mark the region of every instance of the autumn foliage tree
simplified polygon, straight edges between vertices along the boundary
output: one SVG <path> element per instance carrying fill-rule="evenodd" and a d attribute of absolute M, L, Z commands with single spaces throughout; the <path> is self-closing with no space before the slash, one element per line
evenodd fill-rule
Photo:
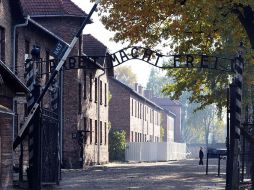
<path fill-rule="evenodd" d="M 142 44 L 148 47 L 160 50 L 165 49 L 169 54 L 172 49 L 174 53 L 184 54 L 186 53 L 214 55 L 229 57 L 236 57 L 236 50 L 242 40 L 246 50 L 245 60 L 244 83 L 245 88 L 254 84 L 254 79 L 253 75 L 254 71 L 253 63 L 254 63 L 254 0 L 146 0 L 123 0 L 119 1 L 113 0 L 102 0 L 100 9 L 101 19 L 107 29 L 115 32 L 114 40 L 117 42 L 127 42 L 131 45 L 136 44 Z M 217 71 L 212 71 L 197 69 L 168 70 L 167 74 L 173 78 L 173 82 L 165 86 L 164 93 L 171 95 L 178 100 L 184 90 L 192 93 L 189 99 L 192 102 L 197 102 L 201 104 L 200 110 L 210 104 L 214 104 L 220 109 L 226 105 L 226 89 L 232 78 L 230 74 Z M 254 187 L 254 175 L 252 175 L 253 189 Z M 245 95 L 252 95 L 244 92 Z"/>
<path fill-rule="evenodd" d="M 100 8 L 101 19 L 107 29 L 115 32 L 114 40 L 117 42 L 127 42 L 130 44 L 142 44 L 148 47 L 152 47 L 158 50 L 166 50 L 181 53 L 209 54 L 230 57 L 235 57 L 237 48 L 241 40 L 248 51 L 245 57 L 246 61 L 251 64 L 245 66 L 245 70 L 248 71 L 248 76 L 253 73 L 252 59 L 254 44 L 254 0 L 230 0 L 216 0 L 212 1 L 208 0 L 199 1 L 191 0 L 123 0 L 119 1 L 111 0 L 102 0 Z M 178 69 L 180 70 L 169 70 L 167 74 L 174 78 L 174 82 L 167 85 L 164 89 L 164 93 L 172 95 L 176 99 L 180 97 L 183 91 L 191 91 L 193 95 L 189 98 L 191 102 L 195 101 L 201 103 L 201 108 L 207 105 L 214 103 L 220 108 L 226 105 L 226 89 L 230 81 L 229 74 L 216 71 Z M 252 82 L 254 79 L 246 77 L 245 81 Z M 218 94 L 222 97 L 218 99 Z"/>

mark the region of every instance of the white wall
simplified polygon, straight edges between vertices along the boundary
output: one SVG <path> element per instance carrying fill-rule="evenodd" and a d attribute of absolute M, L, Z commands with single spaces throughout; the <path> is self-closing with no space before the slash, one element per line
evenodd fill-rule
<path fill-rule="evenodd" d="M 131 143 L 127 143 L 125 154 L 125 160 L 128 161 L 162 161 L 177 160 L 186 159 L 186 144 L 184 143 L 164 142 L 133 142 Z"/>

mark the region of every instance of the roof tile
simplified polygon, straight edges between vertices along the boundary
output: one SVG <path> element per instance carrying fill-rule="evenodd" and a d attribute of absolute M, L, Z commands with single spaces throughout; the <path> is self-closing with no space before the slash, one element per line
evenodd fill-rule
<path fill-rule="evenodd" d="M 65 16 L 73 16 L 82 17 L 87 15 L 86 13 L 70 0 L 20 0 L 21 6 L 23 10 L 23 14 L 26 15 L 34 16 L 43 15 L 49 15 L 54 16 L 58 15 Z"/>
<path fill-rule="evenodd" d="M 105 55 L 107 52 L 107 47 L 102 43 L 90 34 L 85 34 L 87 35 L 83 35 L 83 51 L 86 55 L 91 56 L 105 56 Z M 97 61 L 101 64 L 103 64 L 104 60 L 104 58 L 100 59 Z"/>

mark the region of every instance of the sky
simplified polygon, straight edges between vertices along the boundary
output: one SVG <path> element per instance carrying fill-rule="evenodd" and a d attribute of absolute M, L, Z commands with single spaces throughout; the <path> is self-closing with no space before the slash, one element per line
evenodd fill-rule
<path fill-rule="evenodd" d="M 92 35 L 106 46 L 107 46 L 111 54 L 125 47 L 124 45 L 120 43 L 116 43 L 110 40 L 114 35 L 114 33 L 107 30 L 105 28 L 101 22 L 100 21 L 97 12 L 95 12 L 92 16 L 93 24 L 90 24 L 86 26 L 83 32 L 86 34 L 90 34 Z M 144 62 L 135 60 L 136 61 L 128 61 L 122 65 L 131 67 L 134 72 L 137 76 L 138 83 L 139 83 L 144 87 L 146 87 L 146 83 L 147 83 L 152 66 Z M 71 0 L 88 14 L 90 11 L 94 3 L 90 3 L 90 0 Z"/>

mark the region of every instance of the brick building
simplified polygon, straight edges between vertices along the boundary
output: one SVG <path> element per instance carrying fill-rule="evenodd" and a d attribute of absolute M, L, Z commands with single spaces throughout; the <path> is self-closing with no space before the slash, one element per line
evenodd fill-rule
<path fill-rule="evenodd" d="M 13 154 L 12 145 L 14 134 L 14 130 L 13 126 L 15 115 L 13 111 L 14 103 L 14 97 L 17 97 L 17 95 L 24 95 L 30 91 L 25 86 L 10 69 L 12 65 L 12 31 L 12 25 L 14 18 L 15 14 L 13 14 L 14 10 L 11 8 L 12 2 L 6 0 L 2 0 L 0 3 L 0 121 L 1 125 L 0 128 L 0 189 L 4 189 L 3 190 L 12 188 L 12 183 L 13 171 L 12 173 L 13 165 Z"/>
<path fill-rule="evenodd" d="M 150 100 L 154 102 L 168 112 L 172 113 L 175 115 L 174 124 L 174 141 L 177 142 L 182 142 L 181 131 L 181 104 L 179 101 L 173 100 L 168 99 L 170 98 L 165 98 L 155 97 L 153 96 L 153 92 L 150 90 L 145 90 L 144 95 L 145 93 L 145 97 L 146 97 Z"/>
<path fill-rule="evenodd" d="M 98 64 L 98 69 L 88 69 L 83 72 L 84 77 L 83 84 L 83 88 L 84 92 L 82 94 L 83 96 L 81 112 L 84 122 L 82 129 L 86 130 L 84 144 L 84 164 L 102 164 L 108 162 L 108 114 L 109 110 L 108 99 L 108 72 L 102 68 L 106 62 L 105 56 L 108 52 L 107 47 L 91 35 L 89 34 L 83 36 L 83 51 L 85 55 L 101 57 L 97 60 Z"/>
<path fill-rule="evenodd" d="M 162 117 L 161 126 L 163 127 L 164 131 L 163 142 L 174 142 L 174 135 L 175 131 L 174 130 L 175 124 L 176 114 L 175 114 L 172 112 L 165 109 L 163 109 L 163 111 L 161 113 Z"/>
<path fill-rule="evenodd" d="M 161 111 L 162 113 L 163 109 L 156 104 L 151 101 L 143 96 L 143 90 L 141 86 L 136 85 L 134 90 L 112 77 L 111 77 L 109 81 L 109 89 L 112 96 L 109 105 L 109 120 L 111 123 L 113 129 L 124 130 L 126 133 L 126 142 L 144 142 L 148 141 L 153 142 L 160 142 Z"/>
<path fill-rule="evenodd" d="M 92 61 L 86 64 L 94 64 L 90 69 L 64 70 L 61 74 L 62 78 L 58 79 L 61 91 L 60 95 L 62 96 L 60 116 L 61 118 L 61 136 L 60 151 L 62 159 L 62 163 L 65 168 L 74 168 L 81 167 L 82 164 L 87 164 L 104 163 L 108 161 L 107 144 L 108 144 L 107 137 L 108 114 L 107 99 L 103 97 L 103 103 L 95 99 L 95 93 L 100 99 L 100 93 L 107 94 L 107 79 L 106 75 L 100 76 L 102 67 L 99 63 L 95 63 Z M 17 62 L 16 66 L 19 71 L 19 75 L 23 75 L 22 66 L 25 58 L 32 48 L 36 47 L 40 49 L 40 57 L 44 62 L 39 68 L 43 74 L 41 80 L 42 88 L 49 77 L 50 65 L 50 61 L 53 57 L 52 52 L 57 41 L 60 41 L 65 44 L 69 44 L 80 27 L 82 22 L 87 15 L 77 6 L 69 0 L 59 0 L 52 2 L 45 0 L 38 0 L 32 1 L 24 0 L 20 0 L 21 10 L 23 17 L 27 18 L 27 25 L 17 28 L 17 36 L 16 41 L 18 41 L 17 48 Z M 101 45 L 96 39 L 92 38 L 80 36 L 80 39 L 69 56 L 93 55 L 101 53 L 100 49 L 106 53 L 106 47 Z M 49 96 L 46 95 L 45 101 L 43 101 L 43 107 L 50 107 L 49 102 Z M 73 138 L 80 134 L 84 139 L 84 147 L 78 138 Z M 97 109 L 101 110 L 99 115 L 101 120 L 97 123 L 98 113 Z M 90 92 L 92 99 L 88 98 Z M 103 140 L 103 144 L 97 143 Z M 92 130 L 89 133 L 90 125 Z M 90 42 L 86 45 L 87 40 Z M 99 62 L 102 60 L 96 60 Z M 20 101 L 21 103 L 26 101 Z M 98 45 L 99 47 L 93 46 Z"/>

